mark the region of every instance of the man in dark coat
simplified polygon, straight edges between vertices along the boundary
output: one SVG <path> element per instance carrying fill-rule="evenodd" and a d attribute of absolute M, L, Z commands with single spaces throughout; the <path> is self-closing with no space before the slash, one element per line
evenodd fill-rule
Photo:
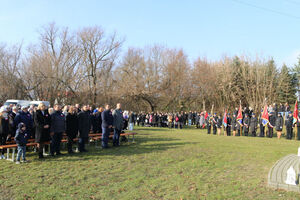
<path fill-rule="evenodd" d="M 268 131 L 268 137 L 271 138 L 273 137 L 273 129 L 275 125 L 276 117 L 274 112 L 271 112 L 269 115 Z"/>
<path fill-rule="evenodd" d="M 66 132 L 68 139 L 67 143 L 68 153 L 70 154 L 74 153 L 72 149 L 73 142 L 74 138 L 76 138 L 78 134 L 78 117 L 77 112 L 75 107 L 71 106 L 69 109 L 68 113 L 66 117 Z"/>
<path fill-rule="evenodd" d="M 264 137 L 265 135 L 265 127 L 262 122 L 263 122 L 262 115 L 263 110 L 262 109 L 261 114 L 259 118 L 260 133 L 259 137 Z"/>
<path fill-rule="evenodd" d="M 256 133 L 258 122 L 257 117 L 256 119 L 255 113 L 252 113 L 252 116 L 250 120 L 250 124 L 249 128 L 250 132 L 253 137 L 256 137 Z"/>
<path fill-rule="evenodd" d="M 250 121 L 247 113 L 245 111 L 245 116 L 243 120 L 243 126 L 244 136 L 248 136 Z"/>
<path fill-rule="evenodd" d="M 51 141 L 50 150 L 51 156 L 54 156 L 54 153 L 56 153 L 56 155 L 61 155 L 60 148 L 61 141 L 62 139 L 62 135 L 65 131 L 65 115 L 62 113 L 60 104 L 59 106 L 57 103 L 54 107 L 54 111 L 55 110 L 51 115 L 51 125 L 50 129 Z"/>
<path fill-rule="evenodd" d="M 283 125 L 283 121 L 284 121 L 282 116 L 280 111 L 279 113 L 278 111 L 278 113 L 275 123 L 275 127 L 277 134 L 278 139 L 280 139 L 282 133 Z"/>
<path fill-rule="evenodd" d="M 226 130 L 227 136 L 230 136 L 231 134 L 231 125 L 232 121 L 230 115 L 230 113 L 228 113 L 227 116 L 227 125 Z"/>
<path fill-rule="evenodd" d="M 110 105 L 106 104 L 105 109 L 102 113 L 102 148 L 108 148 L 108 142 L 110 131 L 112 127 L 113 123 L 113 118 L 112 113 L 110 109 Z"/>
<path fill-rule="evenodd" d="M 24 106 L 20 109 L 22 110 L 15 116 L 14 121 L 14 127 L 17 127 L 19 123 L 24 123 L 26 127 L 26 133 L 28 136 L 29 137 L 33 137 L 32 133 L 33 121 L 31 114 L 28 111 L 28 107 Z"/>
<path fill-rule="evenodd" d="M 85 148 L 85 143 L 87 142 L 91 127 L 91 121 L 90 112 L 88 106 L 84 105 L 82 108 L 82 110 L 78 115 L 78 122 L 79 138 L 79 142 L 78 140 L 79 146 L 79 151 L 82 152 L 87 152 L 87 150 Z"/>
<path fill-rule="evenodd" d="M 218 118 L 215 112 L 212 119 L 213 129 L 213 134 L 216 135 L 217 131 L 217 124 Z"/>
<path fill-rule="evenodd" d="M 46 107 L 42 102 L 40 105 L 39 103 L 38 109 L 35 113 L 34 115 L 35 129 L 35 141 L 38 145 L 37 144 L 38 150 L 38 154 L 40 159 L 44 158 L 43 157 L 43 149 L 46 142 L 49 142 L 50 138 L 50 132 L 51 118 Z"/>
<path fill-rule="evenodd" d="M 113 140 L 113 146 L 120 146 L 120 135 L 123 128 L 123 113 L 121 109 L 121 105 L 122 104 L 118 103 L 115 110 L 112 112 L 113 120 L 114 133 Z"/>
<path fill-rule="evenodd" d="M 207 130 L 207 134 L 210 134 L 211 132 L 211 117 L 209 113 L 206 120 Z"/>
<path fill-rule="evenodd" d="M 288 116 L 287 117 L 285 122 L 287 134 L 286 139 L 292 140 L 290 139 L 292 139 L 293 131 L 293 117 L 292 112 L 289 112 Z"/>

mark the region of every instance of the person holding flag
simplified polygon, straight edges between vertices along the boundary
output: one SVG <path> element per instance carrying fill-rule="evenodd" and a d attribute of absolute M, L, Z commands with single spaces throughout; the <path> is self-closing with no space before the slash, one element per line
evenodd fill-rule
<path fill-rule="evenodd" d="M 227 112 L 226 109 L 223 117 L 224 134 L 225 137 L 225 131 L 227 127 L 228 123 L 227 125 Z"/>
<path fill-rule="evenodd" d="M 269 115 L 268 131 L 268 137 L 271 138 L 273 137 L 273 129 L 275 125 L 276 117 L 274 112 L 271 112 Z"/>
<path fill-rule="evenodd" d="M 268 125 L 269 121 L 268 107 L 266 104 L 261 115 L 261 119 L 259 120 L 261 120 L 261 124 L 263 127 L 263 132 L 259 133 L 261 134 L 260 137 L 264 137 L 265 133 L 264 127 L 267 125 Z"/>
<path fill-rule="evenodd" d="M 298 140 L 300 140 L 300 114 L 298 111 L 298 115 L 297 126 L 297 132 Z"/>
<path fill-rule="evenodd" d="M 242 132 L 241 132 L 243 125 L 243 119 L 242 108 L 241 103 L 240 105 L 237 116 L 236 120 L 237 124 L 238 136 L 242 135 Z"/>
<path fill-rule="evenodd" d="M 293 115 L 293 124 L 296 128 L 296 125 L 298 121 L 298 103 L 296 99 Z M 296 139 L 300 140 L 300 138 L 298 130 L 297 129 L 297 134 L 295 135 L 295 139 L 298 138 Z"/>

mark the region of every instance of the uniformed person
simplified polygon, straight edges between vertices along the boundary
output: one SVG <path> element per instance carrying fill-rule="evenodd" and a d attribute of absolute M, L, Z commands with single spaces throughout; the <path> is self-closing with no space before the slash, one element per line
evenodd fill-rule
<path fill-rule="evenodd" d="M 253 137 L 256 137 L 256 133 L 258 122 L 257 117 L 256 119 L 255 113 L 252 113 L 252 116 L 250 120 L 250 124 L 249 128 L 250 132 Z"/>
<path fill-rule="evenodd" d="M 228 113 L 227 116 L 227 125 L 226 130 L 227 136 L 230 136 L 231 134 L 231 120 L 230 113 Z"/>
<path fill-rule="evenodd" d="M 207 130 L 207 134 L 210 134 L 211 132 L 211 117 L 209 112 L 206 120 Z"/>
<path fill-rule="evenodd" d="M 274 112 L 271 112 L 269 115 L 268 131 L 268 137 L 271 138 L 273 137 L 273 129 L 275 125 L 276 118 L 275 117 Z"/>
<path fill-rule="evenodd" d="M 282 133 L 283 125 L 283 118 L 280 112 L 279 111 L 275 122 L 275 127 L 277 134 L 278 139 L 280 139 Z"/>
<path fill-rule="evenodd" d="M 290 140 L 292 139 L 293 127 L 293 119 L 292 112 L 289 112 L 288 116 L 287 117 L 285 122 L 287 134 L 286 139 L 290 139 Z"/>
<path fill-rule="evenodd" d="M 217 124 L 218 118 L 216 114 L 215 112 L 212 118 L 213 130 L 213 134 L 216 135 L 217 131 Z"/>
<path fill-rule="evenodd" d="M 243 120 L 243 126 L 244 136 L 248 136 L 250 121 L 248 115 L 249 114 L 245 114 L 245 116 Z"/>
<path fill-rule="evenodd" d="M 237 124 L 236 118 L 236 114 L 234 112 L 233 114 L 232 120 L 231 125 L 232 123 L 233 136 L 236 136 Z"/>

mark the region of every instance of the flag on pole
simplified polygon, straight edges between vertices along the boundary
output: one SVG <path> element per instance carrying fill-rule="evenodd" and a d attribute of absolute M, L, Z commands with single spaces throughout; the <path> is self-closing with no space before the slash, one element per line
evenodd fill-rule
<path fill-rule="evenodd" d="M 267 105 L 265 105 L 263 112 L 261 116 L 263 126 L 266 126 L 269 122 L 269 116 L 267 108 Z"/>
<path fill-rule="evenodd" d="M 243 120 L 242 110 L 242 106 L 240 105 L 237 116 L 237 119 L 236 119 L 238 123 L 242 126 L 243 126 L 242 120 Z"/>
<path fill-rule="evenodd" d="M 206 112 L 205 115 L 205 120 L 206 120 L 208 116 L 208 112 Z"/>
<path fill-rule="evenodd" d="M 298 115 L 298 103 L 296 99 L 295 106 L 293 114 L 293 124 L 297 123 Z"/>
<path fill-rule="evenodd" d="M 223 123 L 224 127 L 227 127 L 227 112 L 226 109 L 224 115 L 223 119 Z"/>

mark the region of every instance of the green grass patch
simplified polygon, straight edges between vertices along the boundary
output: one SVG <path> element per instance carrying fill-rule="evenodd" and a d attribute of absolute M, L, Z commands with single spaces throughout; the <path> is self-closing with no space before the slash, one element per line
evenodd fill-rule
<path fill-rule="evenodd" d="M 296 153 L 299 146 L 299 141 L 273 138 L 233 137 L 207 135 L 205 130 L 187 129 L 177 130 L 162 128 L 148 128 L 142 127 L 137 129 L 136 144 L 130 144 L 124 143 L 120 148 L 96 149 L 92 144 L 88 148 L 89 152 L 70 156 L 68 155 L 52 158 L 47 158 L 43 161 L 39 161 L 34 153 L 29 153 L 27 158 L 32 162 L 25 164 L 17 165 L 8 161 L 0 160 L 0 199 L 131 199 L 258 199 L 299 199 L 300 194 L 267 188 L 267 179 L 268 171 L 277 160 L 290 153 Z"/>

